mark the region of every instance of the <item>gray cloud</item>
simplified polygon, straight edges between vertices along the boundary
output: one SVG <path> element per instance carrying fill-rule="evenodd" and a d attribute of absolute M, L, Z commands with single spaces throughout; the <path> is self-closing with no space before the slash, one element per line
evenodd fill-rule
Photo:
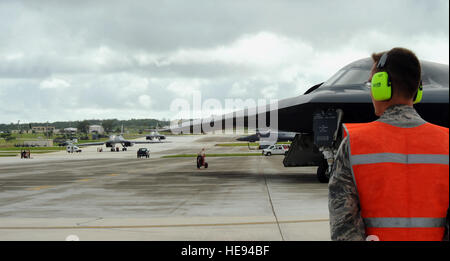
<path fill-rule="evenodd" d="M 170 117 L 169 106 L 173 99 L 183 97 L 190 98 L 193 90 L 201 91 L 204 98 L 285 98 L 301 94 L 311 85 L 325 80 L 338 69 L 351 61 L 368 56 L 371 52 L 389 49 L 395 46 L 403 46 L 413 49 L 420 58 L 448 64 L 449 1 L 421 1 L 417 0 L 379 1 L 195 1 L 73 1 L 44 0 L 39 1 L 1 1 L 0 6 L 0 30 L 2 37 L 0 50 L 0 122 L 78 119 L 98 117 Z M 21 110 L 26 105 L 29 111 Z"/>
<path fill-rule="evenodd" d="M 300 36 L 317 45 L 329 39 L 346 40 L 353 34 L 370 30 L 388 31 L 404 36 L 425 31 L 432 34 L 448 32 L 448 1 L 431 1 L 409 0 L 387 1 L 265 1 L 258 0 L 248 1 L 199 1 L 189 2 L 181 1 L 84 1 L 27 1 L 26 7 L 36 25 L 45 26 L 44 32 L 67 37 L 83 37 L 88 45 L 98 43 L 125 48 L 149 49 L 157 51 L 171 50 L 183 47 L 195 47 L 202 48 L 231 42 L 242 34 L 263 31 L 273 31 L 289 36 Z"/>

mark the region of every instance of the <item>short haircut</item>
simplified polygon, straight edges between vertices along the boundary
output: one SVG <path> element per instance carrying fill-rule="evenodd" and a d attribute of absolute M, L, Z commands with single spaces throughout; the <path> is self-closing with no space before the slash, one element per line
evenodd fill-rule
<path fill-rule="evenodd" d="M 385 71 L 389 74 L 392 85 L 393 93 L 408 99 L 413 98 L 417 91 L 421 80 L 421 66 L 419 61 L 415 54 L 410 50 L 403 48 L 394 48 L 387 52 L 388 57 L 385 65 L 383 68 L 379 69 L 375 67 L 375 72 Z M 385 52 L 381 52 L 379 53 L 373 53 L 372 58 L 374 63 L 377 64 L 382 56 Z"/>

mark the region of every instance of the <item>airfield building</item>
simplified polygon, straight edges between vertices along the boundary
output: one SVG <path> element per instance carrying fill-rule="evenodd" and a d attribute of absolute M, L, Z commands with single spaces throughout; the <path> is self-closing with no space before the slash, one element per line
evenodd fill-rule
<path fill-rule="evenodd" d="M 90 125 L 89 128 L 89 133 L 93 133 L 102 134 L 104 133 L 104 128 L 100 125 Z"/>
<path fill-rule="evenodd" d="M 34 126 L 33 128 L 32 126 L 32 131 L 36 132 L 37 133 L 41 133 L 52 132 L 52 134 L 55 130 L 55 127 L 51 126 Z"/>
<path fill-rule="evenodd" d="M 75 134 L 77 132 L 77 128 L 74 128 L 70 127 L 68 128 L 64 128 L 64 133 Z"/>

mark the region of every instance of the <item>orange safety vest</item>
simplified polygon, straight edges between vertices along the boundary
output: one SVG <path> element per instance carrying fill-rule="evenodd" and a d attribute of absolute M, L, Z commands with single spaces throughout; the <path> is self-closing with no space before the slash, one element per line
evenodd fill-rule
<path fill-rule="evenodd" d="M 364 221 L 367 236 L 373 235 L 384 241 L 424 241 L 435 240 L 439 241 L 443 239 L 447 212 L 449 204 L 449 129 L 429 123 L 410 128 L 402 128 L 378 121 L 368 123 L 352 124 L 344 124 L 344 135 L 349 136 L 351 169 L 360 201 L 361 215 Z"/>

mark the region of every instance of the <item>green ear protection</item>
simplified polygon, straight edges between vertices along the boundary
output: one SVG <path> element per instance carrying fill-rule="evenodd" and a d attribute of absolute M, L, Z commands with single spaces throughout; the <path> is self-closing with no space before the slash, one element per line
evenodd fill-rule
<path fill-rule="evenodd" d="M 378 101 L 386 101 L 392 98 L 392 85 L 389 74 L 385 71 L 381 71 L 374 74 L 371 82 L 371 90 L 373 98 Z M 422 80 L 420 83 L 418 90 L 415 95 L 414 100 L 414 104 L 419 103 L 422 99 L 423 93 Z M 377 65 L 377 69 L 382 69 L 385 65 L 388 57 L 387 53 L 384 53 L 380 59 Z"/>

